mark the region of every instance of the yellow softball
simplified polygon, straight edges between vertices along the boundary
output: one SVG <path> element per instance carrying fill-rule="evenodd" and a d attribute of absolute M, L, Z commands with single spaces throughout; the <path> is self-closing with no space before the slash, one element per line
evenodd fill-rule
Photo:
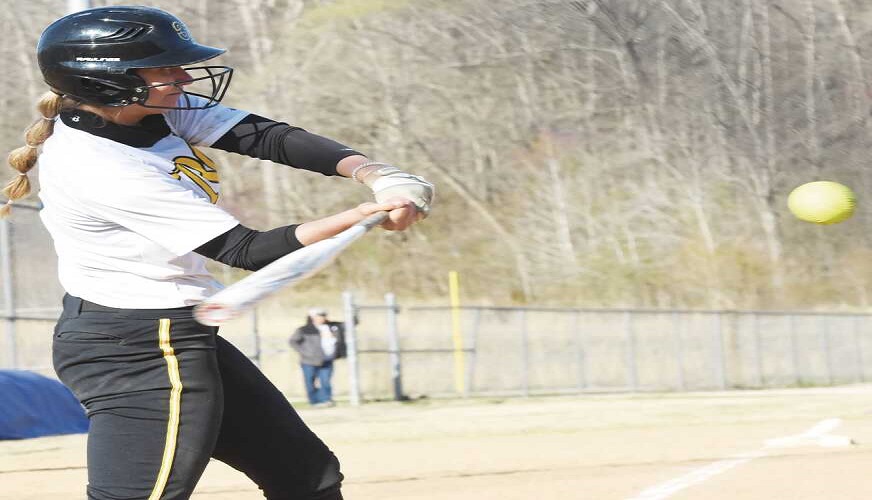
<path fill-rule="evenodd" d="M 788 208 L 798 219 L 819 224 L 832 224 L 841 222 L 852 216 L 856 203 L 856 198 L 851 189 L 840 183 L 829 181 L 817 181 L 801 185 L 794 189 L 788 197 Z"/>

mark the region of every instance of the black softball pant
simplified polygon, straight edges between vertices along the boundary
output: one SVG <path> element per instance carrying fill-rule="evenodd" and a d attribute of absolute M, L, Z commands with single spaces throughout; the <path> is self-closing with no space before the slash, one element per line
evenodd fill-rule
<path fill-rule="evenodd" d="M 53 339 L 53 364 L 59 377 L 85 406 L 90 422 L 87 450 L 88 472 L 87 498 L 92 500 L 189 499 L 211 456 L 247 474 L 262 490 L 269 500 L 341 500 L 339 461 L 320 439 L 305 425 L 286 399 L 247 357 L 217 334 L 217 328 L 202 326 L 193 319 L 191 307 L 159 310 L 134 310 L 107 308 L 67 295 Z"/>

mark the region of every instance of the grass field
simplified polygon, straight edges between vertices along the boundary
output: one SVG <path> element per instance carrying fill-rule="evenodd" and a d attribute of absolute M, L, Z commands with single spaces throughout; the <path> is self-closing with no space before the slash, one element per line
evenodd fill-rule
<path fill-rule="evenodd" d="M 343 493 L 348 500 L 423 499 L 592 499 L 651 500 L 662 499 L 872 499 L 872 385 L 832 388 L 668 394 L 565 396 L 521 399 L 425 400 L 413 403 L 375 403 L 356 408 L 341 405 L 331 409 L 300 409 L 302 416 L 340 457 L 346 477 Z M 0 442 L 0 498 L 20 500 L 65 500 L 83 498 L 85 436 L 78 435 Z M 203 500 L 242 500 L 262 498 L 255 487 L 241 474 L 213 460 L 192 498 Z M 851 446 L 831 435 L 852 438 Z"/>

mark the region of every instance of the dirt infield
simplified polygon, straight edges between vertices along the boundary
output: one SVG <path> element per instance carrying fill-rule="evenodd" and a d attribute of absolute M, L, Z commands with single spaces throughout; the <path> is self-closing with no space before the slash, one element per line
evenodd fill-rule
<path fill-rule="evenodd" d="M 589 499 L 652 500 L 663 499 L 867 499 L 872 497 L 872 385 L 835 388 L 678 394 L 617 395 L 587 395 L 521 399 L 432 400 L 408 404 L 378 403 L 356 408 L 345 406 L 322 410 L 300 409 L 303 417 L 340 456 L 346 476 L 343 492 L 349 500 L 372 499 Z M 85 436 L 77 435 L 0 443 L 0 499 L 33 500 L 83 499 Z M 216 461 L 208 468 L 193 498 L 203 500 L 241 500 L 263 498 L 245 476 Z M 851 438 L 856 444 L 845 445 L 843 437 Z"/>

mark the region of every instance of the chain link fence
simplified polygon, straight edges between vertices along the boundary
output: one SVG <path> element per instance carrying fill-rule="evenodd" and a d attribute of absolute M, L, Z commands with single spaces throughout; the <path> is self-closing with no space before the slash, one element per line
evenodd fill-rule
<path fill-rule="evenodd" d="M 51 330 L 60 312 L 60 303 L 64 292 L 57 280 L 57 260 L 50 237 L 39 219 L 39 205 L 15 204 L 14 216 L 0 220 L 0 294 L 3 300 L 0 316 L 5 331 L 0 341 L 2 366 L 8 368 L 25 368 L 48 375 L 53 374 L 50 359 Z"/>
<path fill-rule="evenodd" d="M 358 344 L 360 365 L 369 372 L 360 378 L 363 397 L 382 398 L 396 396 L 393 368 L 399 362 L 404 395 L 464 394 L 469 395 L 523 395 L 564 392 L 625 391 L 680 391 L 845 384 L 865 382 L 869 376 L 865 363 L 872 350 L 872 317 L 867 314 L 741 311 L 718 311 L 472 307 L 461 307 L 462 350 L 453 344 L 451 307 L 402 307 L 397 317 L 399 350 L 391 349 L 390 329 L 381 319 L 389 308 L 361 307 Z M 458 369 L 462 369 L 462 391 L 456 385 Z M 392 350 L 399 360 L 391 361 Z M 462 354 L 462 364 L 455 363 Z"/>
<path fill-rule="evenodd" d="M 454 312 L 450 307 L 401 306 L 389 293 L 384 304 L 355 304 L 353 296 L 345 295 L 344 317 L 358 317 L 358 325 L 349 325 L 354 343 L 353 359 L 338 363 L 335 378 L 337 396 L 353 399 L 400 399 L 406 397 L 454 395 L 523 395 L 564 392 L 619 391 L 673 391 L 842 384 L 864 382 L 872 375 L 865 365 L 872 352 L 872 327 L 869 314 L 801 312 L 565 309 L 545 308 L 463 307 Z M 56 258 L 48 235 L 38 219 L 38 207 L 17 205 L 14 217 L 0 221 L 0 295 L 4 299 L 0 316 L 4 329 L 0 342 L 3 368 L 28 369 L 52 376 L 50 349 L 52 330 L 63 292 L 56 278 Z M 307 305 L 287 308 L 272 304 L 221 329 L 223 335 L 248 354 L 288 396 L 301 399 L 305 393 L 296 357 L 286 339 L 304 319 Z M 461 321 L 451 321 L 456 312 Z"/>

